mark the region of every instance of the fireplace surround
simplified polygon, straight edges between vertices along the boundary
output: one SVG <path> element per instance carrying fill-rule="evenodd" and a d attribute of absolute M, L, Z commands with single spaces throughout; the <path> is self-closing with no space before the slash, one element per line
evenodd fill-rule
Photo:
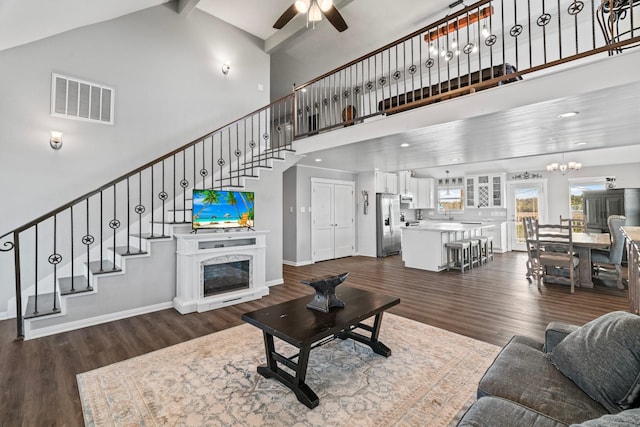
<path fill-rule="evenodd" d="M 174 308 L 181 313 L 201 312 L 259 298 L 269 293 L 265 278 L 266 231 L 243 231 L 234 232 L 215 232 L 180 234 L 175 234 L 177 241 L 177 267 L 176 296 L 173 302 Z"/>

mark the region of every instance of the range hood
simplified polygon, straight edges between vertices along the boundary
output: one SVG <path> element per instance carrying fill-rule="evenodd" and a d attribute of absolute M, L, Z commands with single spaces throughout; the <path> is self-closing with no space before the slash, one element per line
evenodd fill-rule
<path fill-rule="evenodd" d="M 400 197 L 400 203 L 412 203 L 413 201 L 413 195 L 411 194 L 401 194 Z"/>

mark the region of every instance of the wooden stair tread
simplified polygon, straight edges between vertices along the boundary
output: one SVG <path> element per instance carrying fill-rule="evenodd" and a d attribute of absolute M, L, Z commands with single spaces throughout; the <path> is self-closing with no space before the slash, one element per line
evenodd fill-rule
<path fill-rule="evenodd" d="M 124 257 L 131 256 L 137 256 L 146 255 L 149 253 L 141 249 L 130 246 L 119 246 L 114 248 L 112 247 L 108 248 L 111 250 L 114 250 L 117 254 Z"/>
<path fill-rule="evenodd" d="M 40 317 L 60 313 L 60 301 L 58 293 L 47 293 L 38 295 L 37 300 L 35 295 L 29 296 L 28 298 L 27 307 L 23 317 L 26 319 Z M 37 302 L 37 312 L 36 309 L 36 300 Z M 54 300 L 55 302 L 55 310 L 54 307 Z"/>
<path fill-rule="evenodd" d="M 89 281 L 86 276 L 74 276 L 72 277 L 65 277 L 58 280 L 60 292 L 61 295 L 68 295 L 94 291 L 90 285 Z"/>
<path fill-rule="evenodd" d="M 122 272 L 121 268 L 116 265 L 111 261 L 102 259 L 102 261 L 98 260 L 99 261 L 92 261 L 88 264 L 92 274 L 96 275 L 113 273 Z"/>
<path fill-rule="evenodd" d="M 146 240 L 165 239 L 171 239 L 171 236 L 167 235 L 163 235 L 154 233 L 155 234 L 147 233 L 136 233 L 134 234 L 130 234 L 130 237 L 148 239 Z M 166 224 L 166 222 L 165 222 L 155 222 L 153 223 Z"/>

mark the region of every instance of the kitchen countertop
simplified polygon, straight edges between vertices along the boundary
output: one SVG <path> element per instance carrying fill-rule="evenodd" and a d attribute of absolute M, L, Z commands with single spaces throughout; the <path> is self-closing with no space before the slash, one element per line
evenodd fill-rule
<path fill-rule="evenodd" d="M 430 221 L 427 223 L 422 223 L 418 226 L 402 227 L 403 229 L 421 231 L 433 231 L 446 232 L 469 231 L 481 228 L 491 228 L 495 227 L 495 224 L 490 224 L 478 222 L 474 223 L 468 222 L 452 222 L 446 221 L 442 222 Z"/>

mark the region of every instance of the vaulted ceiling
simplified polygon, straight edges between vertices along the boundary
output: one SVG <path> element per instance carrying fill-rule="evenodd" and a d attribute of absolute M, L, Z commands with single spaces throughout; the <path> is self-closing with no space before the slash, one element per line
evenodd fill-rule
<path fill-rule="evenodd" d="M 365 144 L 353 137 L 352 144 L 339 149 L 330 149 L 307 150 L 303 164 L 346 170 L 371 170 L 376 167 L 389 170 L 428 167 L 437 170 L 446 168 L 453 164 L 475 164 L 482 169 L 494 167 L 506 170 L 528 169 L 546 163 L 546 159 L 563 151 L 573 151 L 585 165 L 634 162 L 640 155 L 640 144 L 634 143 L 640 133 L 640 122 L 633 117 L 640 94 L 640 83 L 594 91 L 587 86 L 582 93 L 569 97 L 547 98 L 547 104 L 538 102 L 526 106 L 453 120 L 380 137 L 362 137 L 370 141 Z M 293 0 L 244 0 L 240 2 L 225 0 L 77 0 L 1 0 L 0 5 L 0 51 L 77 28 L 115 18 L 146 8 L 164 4 L 187 15 L 195 7 L 221 19 L 265 41 L 265 50 L 276 56 L 291 57 L 326 65 L 318 74 L 368 52 L 443 17 L 448 11 L 449 0 L 396 0 L 334 0 L 350 28 L 339 34 L 325 19 L 313 30 L 306 27 L 304 15 L 296 17 L 281 30 L 272 29 L 272 25 Z M 582 112 L 567 126 L 549 120 L 550 104 L 554 110 L 572 109 Z M 404 152 L 397 148 L 400 142 L 410 143 L 412 147 Z M 584 148 L 568 145 L 586 141 Z M 323 158 L 321 163 L 315 162 L 315 158 Z"/>

